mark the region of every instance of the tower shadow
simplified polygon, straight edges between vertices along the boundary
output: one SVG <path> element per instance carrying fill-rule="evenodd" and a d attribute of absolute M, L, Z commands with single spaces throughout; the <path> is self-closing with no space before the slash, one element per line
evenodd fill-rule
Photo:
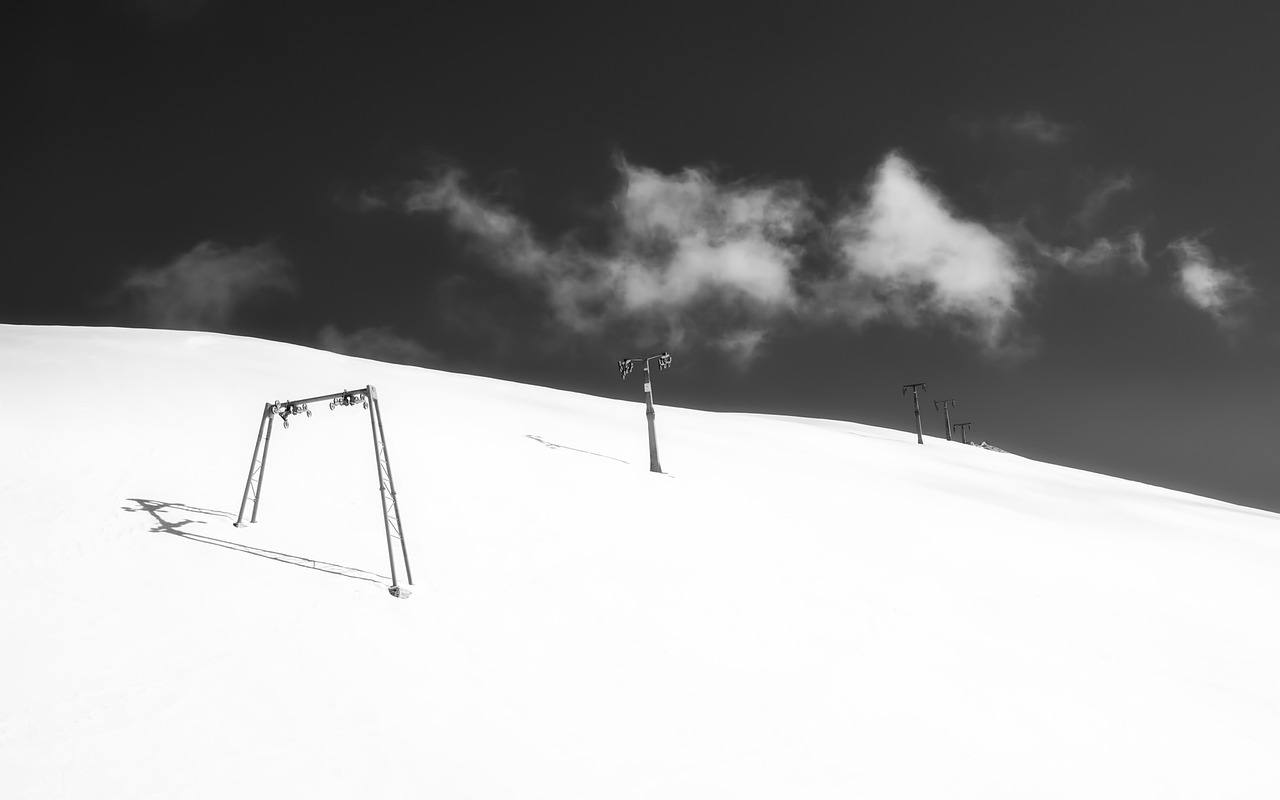
<path fill-rule="evenodd" d="M 138 507 L 124 506 L 122 510 L 130 512 L 145 512 L 157 523 L 149 532 L 170 534 L 186 540 L 224 548 L 271 560 L 354 579 L 389 585 L 391 579 L 380 574 L 356 568 L 246 545 L 199 534 L 185 528 L 189 526 L 208 523 L 204 520 L 190 518 L 182 519 L 166 518 L 176 514 L 199 515 L 235 520 L 235 515 L 226 512 L 195 507 L 179 503 L 172 503 L 136 498 L 127 498 Z"/>
<path fill-rule="evenodd" d="M 566 450 L 595 456 L 616 461 L 625 464 L 630 464 L 626 461 L 606 454 L 572 447 L 548 441 L 538 435 L 526 434 L 526 438 L 540 443 L 553 450 Z"/>

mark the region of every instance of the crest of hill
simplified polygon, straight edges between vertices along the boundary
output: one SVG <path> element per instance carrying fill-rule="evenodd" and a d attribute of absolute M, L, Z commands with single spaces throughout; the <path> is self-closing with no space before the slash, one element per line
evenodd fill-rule
<path fill-rule="evenodd" d="M 0 641 L 0 774 L 11 797 L 449 796 L 664 797 L 1242 797 L 1280 794 L 1280 639 L 1280 542 L 1275 514 L 973 447 L 850 422 L 659 407 L 656 423 L 666 476 L 648 473 L 643 404 L 353 358 L 288 345 L 206 333 L 0 325 L 0 372 L 16 388 L 1 397 Z M 258 523 L 234 528 L 263 403 L 376 385 L 416 583 L 411 599 L 392 600 L 368 415 L 357 408 L 322 409 L 273 432 Z"/>

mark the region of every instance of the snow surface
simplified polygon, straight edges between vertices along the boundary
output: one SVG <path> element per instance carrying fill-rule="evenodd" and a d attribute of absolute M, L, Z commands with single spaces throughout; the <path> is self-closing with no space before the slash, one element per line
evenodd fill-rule
<path fill-rule="evenodd" d="M 677 798 L 1280 798 L 1280 516 L 973 447 L 847 422 L 657 408 L 664 475 L 649 474 L 640 381 L 618 386 L 624 401 L 356 359 L 298 347 L 214 334 L 140 330 L 0 326 L 0 531 L 0 796 L 8 798 Z M 411 599 L 392 599 L 367 413 L 320 408 L 273 435 L 258 525 L 233 528 L 263 403 L 372 385 L 378 388 L 416 585 Z"/>

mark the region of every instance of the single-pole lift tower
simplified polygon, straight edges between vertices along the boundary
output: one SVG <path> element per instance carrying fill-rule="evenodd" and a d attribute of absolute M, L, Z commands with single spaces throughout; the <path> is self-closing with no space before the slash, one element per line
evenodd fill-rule
<path fill-rule="evenodd" d="M 915 421 L 917 430 L 918 444 L 923 444 L 923 439 L 921 417 L 918 396 L 918 390 L 927 390 L 925 382 L 916 383 L 906 384 L 902 386 L 902 393 L 904 396 L 909 388 L 912 392 L 913 398 Z"/>
<path fill-rule="evenodd" d="M 413 585 L 409 562 L 385 439 L 379 401 L 375 388 L 371 385 L 362 388 L 293 401 L 265 403 L 253 456 L 236 525 L 243 528 L 246 508 L 252 499 L 252 509 L 249 522 L 257 522 L 260 496 L 274 420 L 279 415 L 285 428 L 289 427 L 288 417 L 302 414 L 311 417 L 310 404 L 328 401 L 330 410 L 360 405 L 369 412 L 382 505 L 392 584 L 388 591 L 395 597 L 407 598 L 410 591 L 399 583 L 397 552 L 392 540 L 399 540 L 399 561 L 403 566 L 407 586 Z"/>
<path fill-rule="evenodd" d="M 625 380 L 628 374 L 633 371 L 635 364 L 642 363 L 644 368 L 644 389 L 646 401 L 646 411 L 650 456 L 650 472 L 662 473 L 658 452 L 655 425 L 655 411 L 653 403 L 652 382 L 649 362 L 654 359 L 658 360 L 660 370 L 670 367 L 672 359 L 670 354 L 665 351 L 659 354 L 637 357 L 630 357 L 619 360 L 618 366 L 621 377 Z"/>
<path fill-rule="evenodd" d="M 949 413 L 949 409 L 955 406 L 957 401 L 954 399 L 946 399 L 944 400 L 935 400 L 934 403 L 935 410 L 942 410 L 944 414 L 944 422 L 945 434 L 947 441 L 953 441 L 952 434 L 952 428 Z"/>

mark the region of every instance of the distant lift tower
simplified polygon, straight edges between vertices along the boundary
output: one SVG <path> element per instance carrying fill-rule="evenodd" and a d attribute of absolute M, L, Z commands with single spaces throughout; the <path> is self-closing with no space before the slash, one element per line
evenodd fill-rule
<path fill-rule="evenodd" d="M 947 441 L 953 441 L 952 434 L 952 427 L 949 415 L 949 409 L 957 404 L 955 399 L 947 399 L 943 400 L 935 400 L 934 403 L 935 410 L 942 410 L 944 414 L 944 423 L 945 433 Z"/>
<path fill-rule="evenodd" d="M 925 382 L 906 384 L 902 386 L 902 393 L 904 396 L 909 388 L 912 392 L 913 398 L 915 421 L 917 430 L 918 444 L 923 444 L 923 439 L 921 417 L 918 396 L 918 390 L 927 390 Z"/>
<path fill-rule="evenodd" d="M 236 525 L 243 528 L 246 507 L 252 499 L 252 510 L 249 522 L 257 522 L 260 495 L 275 416 L 281 417 L 285 429 L 289 427 L 288 417 L 302 414 L 311 417 L 310 404 L 328 401 L 330 410 L 360 405 L 369 411 L 382 505 L 392 584 L 388 591 L 395 597 L 406 598 L 410 592 L 399 584 L 396 549 L 393 545 L 393 539 L 399 541 L 399 561 L 403 566 L 407 586 L 413 585 L 409 562 L 385 439 L 379 402 L 375 388 L 371 385 L 361 389 L 351 390 L 294 401 L 265 403 L 253 456 Z"/>

